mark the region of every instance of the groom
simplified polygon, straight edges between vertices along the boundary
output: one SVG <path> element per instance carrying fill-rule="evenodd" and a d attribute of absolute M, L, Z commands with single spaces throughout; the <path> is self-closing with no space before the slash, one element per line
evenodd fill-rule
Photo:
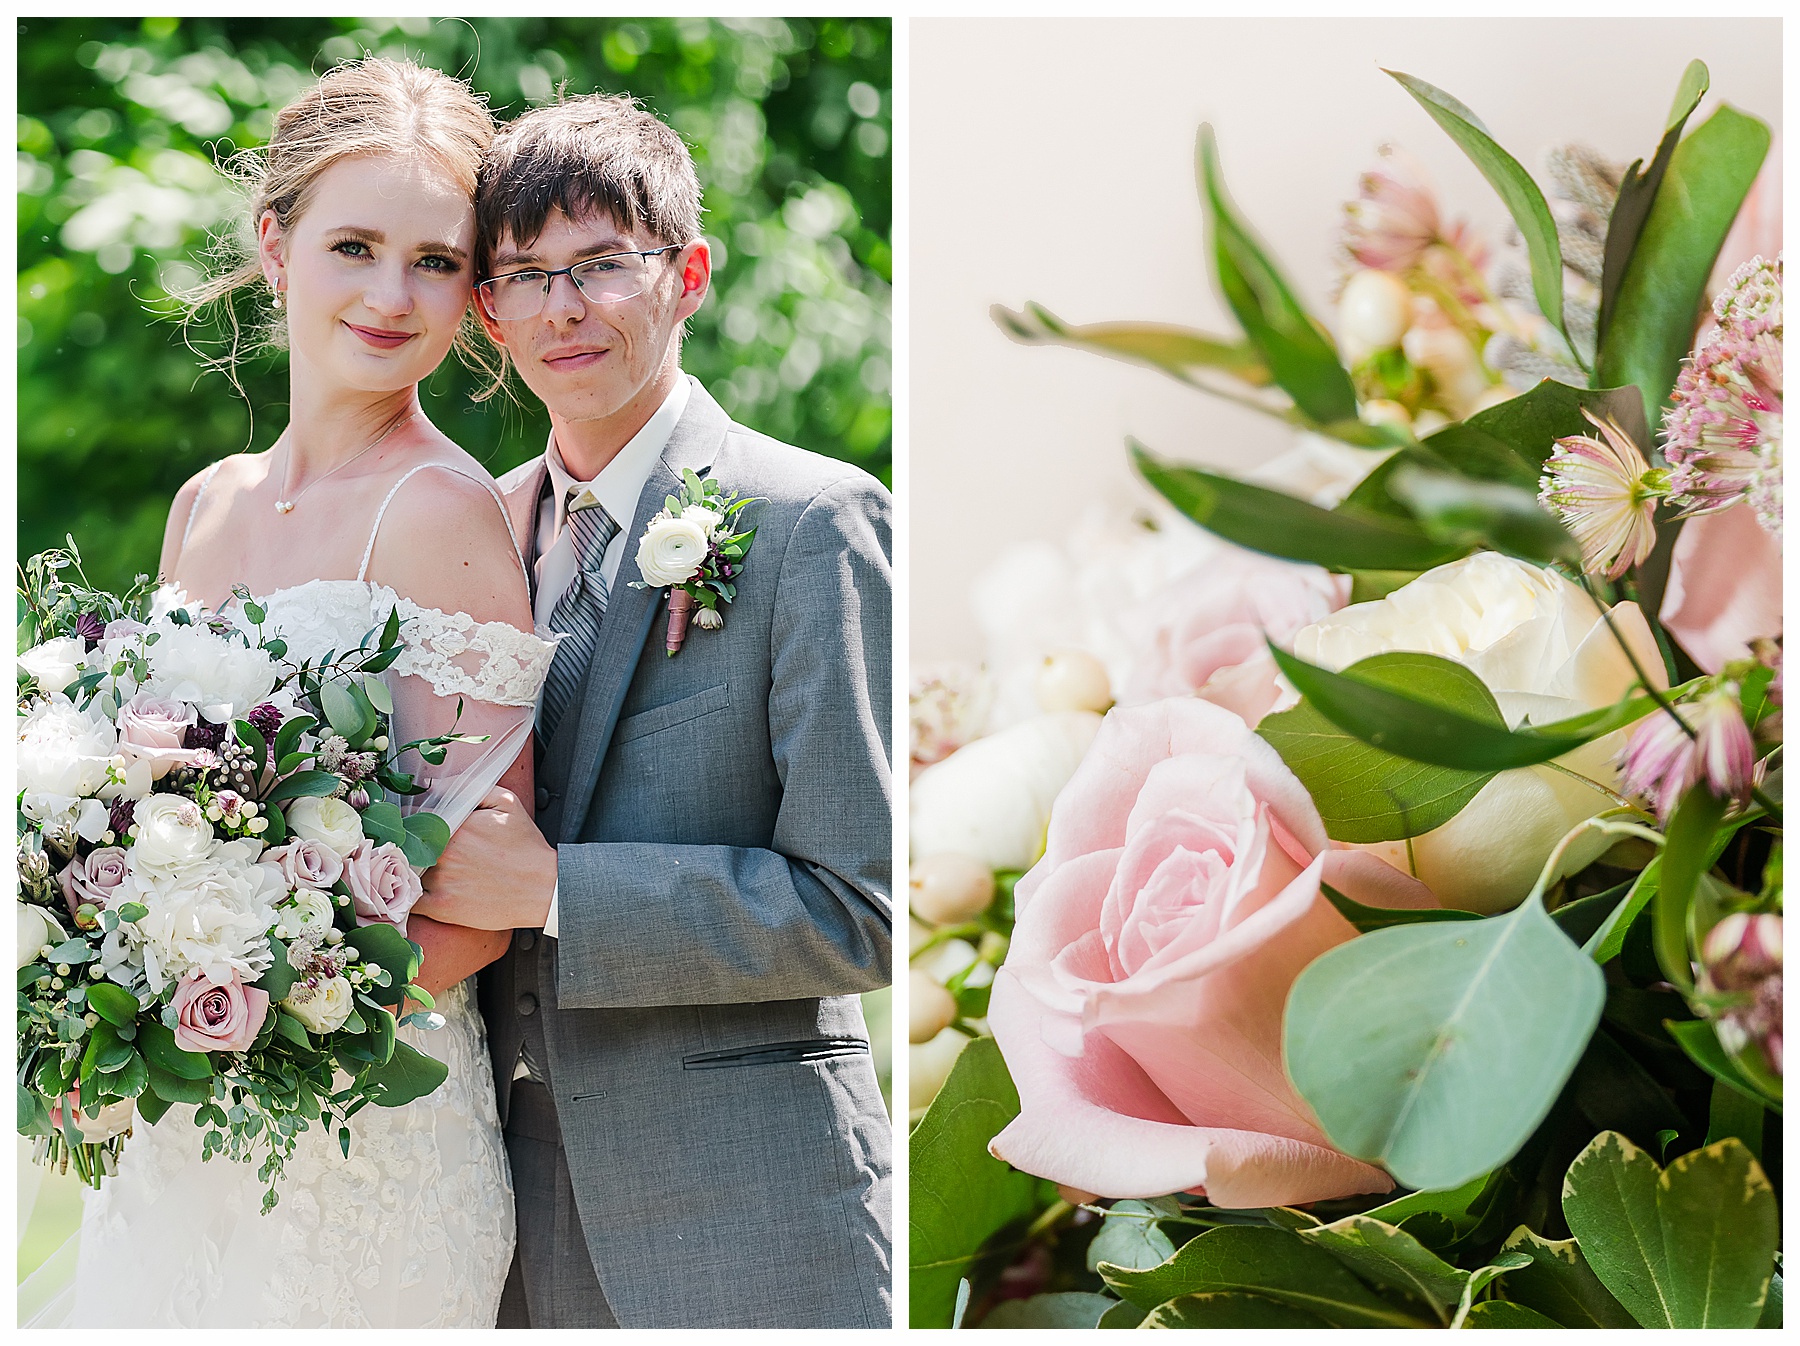
<path fill-rule="evenodd" d="M 479 983 L 516 1193 L 518 1244 L 499 1327 L 884 1327 L 890 1324 L 890 1134 L 856 994 L 890 981 L 890 498 L 865 473 L 738 426 L 678 363 L 684 323 L 705 300 L 711 274 L 694 165 L 680 137 L 629 99 L 590 96 L 531 111 L 501 131 L 477 188 L 478 313 L 551 416 L 548 450 L 500 483 L 533 573 L 537 623 L 563 635 L 539 705 L 536 814 L 501 790 L 459 830 L 416 910 L 450 923 L 515 931 L 510 949 Z M 667 591 L 637 587 L 640 539 L 689 472 L 761 502 L 746 509 L 758 530 L 719 630 L 693 625 L 676 654 L 666 654 Z"/>

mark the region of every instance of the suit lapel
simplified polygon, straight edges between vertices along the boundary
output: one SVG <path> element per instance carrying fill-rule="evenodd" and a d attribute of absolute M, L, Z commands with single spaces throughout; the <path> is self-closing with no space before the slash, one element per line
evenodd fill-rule
<path fill-rule="evenodd" d="M 665 497 L 677 494 L 683 468 L 703 474 L 709 468 L 730 424 L 729 417 L 695 380 L 690 379 L 689 401 L 642 490 L 626 538 L 626 550 L 613 584 L 584 687 L 579 715 L 566 713 L 547 749 L 545 774 L 566 781 L 558 840 L 574 842 L 586 821 L 598 775 L 634 671 L 663 604 L 663 590 L 632 588 L 630 582 L 642 578 L 636 564 L 636 547 L 651 518 L 663 508 Z"/>

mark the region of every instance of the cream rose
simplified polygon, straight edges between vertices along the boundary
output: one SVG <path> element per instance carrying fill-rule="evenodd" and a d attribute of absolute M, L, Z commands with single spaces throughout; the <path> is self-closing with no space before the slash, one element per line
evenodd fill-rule
<path fill-rule="evenodd" d="M 1430 571 L 1384 599 L 1345 608 L 1298 633 L 1293 648 L 1298 657 L 1335 671 L 1382 651 L 1425 651 L 1463 664 L 1477 674 L 1493 693 L 1509 725 L 1547 723 L 1613 703 L 1630 690 L 1637 676 L 1592 598 L 1556 573 L 1485 551 Z M 1414 871 L 1445 905 L 1488 913 L 1510 909 L 1525 898 L 1557 842 L 1576 825 L 1614 805 L 1602 787 L 1617 788 L 1616 756 L 1624 736 L 1615 732 L 1557 760 L 1562 772 L 1547 765 L 1501 772 L 1450 822 L 1411 841 Z M 1657 687 L 1667 686 L 1660 654 L 1635 603 L 1612 608 L 1611 620 Z M 1566 850 L 1559 873 L 1570 874 L 1599 858 L 1611 840 L 1592 832 Z M 1409 863 L 1405 841 L 1370 847 L 1401 869 Z"/>
<path fill-rule="evenodd" d="M 285 816 L 289 832 L 298 839 L 316 842 L 332 851 L 340 860 L 348 857 L 365 839 L 358 813 L 344 801 L 330 798 L 305 797 L 286 805 Z"/>
<path fill-rule="evenodd" d="M 644 581 L 654 588 L 684 583 L 695 575 L 705 560 L 710 544 L 709 529 L 688 515 L 712 512 L 691 509 L 678 518 L 660 514 L 650 522 L 638 546 L 636 560 Z"/>
<path fill-rule="evenodd" d="M 74 637 L 51 639 L 17 656 L 18 666 L 37 680 L 41 689 L 47 693 L 61 693 L 83 673 L 87 656 L 85 641 Z"/>
<path fill-rule="evenodd" d="M 197 803 L 182 796 L 170 794 L 154 794 L 137 802 L 133 816 L 135 837 L 132 849 L 133 866 L 165 870 L 178 869 L 205 860 L 214 842 L 213 829 Z"/>
<path fill-rule="evenodd" d="M 303 982 L 297 983 L 281 1003 L 281 1007 L 297 1018 L 308 1031 L 319 1034 L 334 1032 L 346 1022 L 354 1007 L 353 991 L 347 979 L 338 975 L 313 988 Z"/>
<path fill-rule="evenodd" d="M 327 894 L 308 888 L 300 888 L 276 904 L 278 932 L 285 939 L 294 939 L 305 933 L 320 933 L 333 925 L 334 911 L 332 899 Z"/>
<path fill-rule="evenodd" d="M 17 967 L 22 968 L 37 960 L 39 951 L 43 946 L 60 944 L 68 936 L 53 914 L 41 906 L 16 901 L 16 947 Z"/>

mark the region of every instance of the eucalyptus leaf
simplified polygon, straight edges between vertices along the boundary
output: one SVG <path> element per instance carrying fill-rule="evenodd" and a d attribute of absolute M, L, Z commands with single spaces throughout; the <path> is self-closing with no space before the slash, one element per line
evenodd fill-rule
<path fill-rule="evenodd" d="M 380 843 L 402 844 L 406 835 L 405 820 L 397 806 L 383 799 L 371 802 L 360 814 L 362 830 L 366 836 Z"/>
<path fill-rule="evenodd" d="M 1779 1218 L 1775 1195 L 1760 1166 L 1740 1142 L 1725 1140 L 1679 1157 L 1664 1170 L 1646 1153 L 1615 1132 L 1599 1135 L 1572 1164 L 1564 1181 L 1563 1213 L 1595 1275 L 1642 1326 L 1653 1328 L 1754 1328 L 1767 1295 L 1779 1238 Z"/>
<path fill-rule="evenodd" d="M 1524 168 L 1493 139 L 1478 117 L 1452 96 L 1416 77 L 1394 71 L 1385 71 L 1403 86 L 1465 153 L 1501 197 L 1527 246 L 1534 296 L 1542 313 L 1557 329 L 1564 329 L 1562 255 L 1555 223 L 1542 192 Z"/>
<path fill-rule="evenodd" d="M 404 820 L 405 835 L 400 844 L 409 864 L 418 869 L 425 869 L 435 864 L 449 844 L 451 834 L 448 826 L 440 816 L 427 812 L 418 812 L 407 815 Z"/>
<path fill-rule="evenodd" d="M 1134 465 L 1146 481 L 1193 521 L 1224 539 L 1269 555 L 1344 570 L 1425 570 L 1458 558 L 1464 549 L 1432 540 L 1417 524 L 1344 507 L 1329 511 L 1284 493 L 1160 459 L 1134 440 L 1129 445 Z"/>
<path fill-rule="evenodd" d="M 945 1084 L 910 1138 L 909 1230 L 911 1327 L 944 1327 L 951 1322 L 958 1284 L 968 1273 L 984 1244 L 1003 1227 L 1033 1214 L 1038 1206 L 1036 1179 L 1011 1168 L 988 1153 L 988 1142 L 1018 1114 L 1020 1101 L 992 1038 L 977 1038 L 964 1047 Z"/>
<path fill-rule="evenodd" d="M 1532 1264 L 1508 1275 L 1505 1290 L 1510 1301 L 1540 1313 L 1564 1327 L 1623 1329 L 1635 1328 L 1636 1322 L 1594 1274 L 1575 1239 L 1556 1241 L 1546 1239 L 1522 1225 L 1506 1239 L 1504 1250 L 1525 1253 Z"/>
<path fill-rule="evenodd" d="M 392 1053 L 386 1061 L 370 1066 L 361 1077 L 361 1083 L 378 1090 L 373 1102 L 382 1107 L 397 1107 L 426 1096 L 443 1084 L 448 1075 L 448 1068 L 444 1063 L 423 1054 L 404 1042 L 394 1042 Z"/>
<path fill-rule="evenodd" d="M 1197 141 L 1197 175 L 1206 216 L 1209 252 L 1219 290 L 1253 346 L 1260 352 L 1275 383 L 1291 396 L 1298 410 L 1317 424 L 1357 419 L 1355 388 L 1329 339 L 1297 300 L 1292 288 L 1241 219 L 1224 186 L 1213 128 L 1203 123 Z"/>
<path fill-rule="evenodd" d="M 360 679 L 361 691 L 374 709 L 384 714 L 392 716 L 394 709 L 391 691 L 385 681 L 377 676 L 368 675 Z M 380 670 L 370 670 L 371 674 Z"/>
<path fill-rule="evenodd" d="M 351 745 L 359 745 L 374 726 L 374 710 L 359 688 L 343 680 L 333 680 L 322 685 L 319 695 L 320 705 L 333 731 L 348 740 Z"/>
<path fill-rule="evenodd" d="M 1452 1189 L 1508 1161 L 1548 1113 L 1600 1017 L 1606 990 L 1601 970 L 1561 935 L 1535 896 L 1512 913 L 1475 922 L 1406 925 L 1369 933 L 1325 953 L 1302 971 L 1289 994 L 1284 1022 L 1284 1056 L 1290 1076 L 1334 1145 L 1347 1154 L 1385 1166 L 1402 1184 L 1421 1189 Z"/>
<path fill-rule="evenodd" d="M 1120 1302 L 1108 1296 L 1085 1292 L 1055 1292 L 1035 1295 L 1028 1298 L 1001 1301 L 978 1326 L 985 1329 L 1017 1329 L 1040 1328 L 1065 1329 L 1093 1329 L 1099 1326 L 1101 1317 Z"/>
<path fill-rule="evenodd" d="M 268 942 L 272 957 L 271 965 L 254 984 L 267 994 L 271 1003 L 278 1003 L 285 998 L 298 978 L 288 958 L 286 945 L 280 938 L 270 938 Z"/>
<path fill-rule="evenodd" d="M 1670 394 L 1693 337 L 1695 317 L 1704 301 L 1706 282 L 1731 225 L 1766 156 L 1771 137 L 1767 125 L 1729 107 L 1722 107 L 1676 146 L 1615 291 L 1606 341 L 1600 351 L 1595 378 L 1604 385 L 1636 384 L 1647 408 L 1656 415 Z"/>
<path fill-rule="evenodd" d="M 1141 1270 L 1159 1265 L 1174 1254 L 1174 1244 L 1157 1225 L 1154 1217 L 1162 1213 L 1149 1204 L 1134 1200 L 1123 1200 L 1115 1203 L 1088 1247 L 1086 1257 L 1088 1270 L 1093 1271 L 1103 1261 L 1128 1269 Z"/>
<path fill-rule="evenodd" d="M 1112 323 L 1077 325 L 1067 324 L 1041 305 L 1029 302 L 1018 313 L 997 304 L 990 309 L 990 316 L 1011 339 L 1022 344 L 1060 344 L 1150 366 L 1193 386 L 1195 372 L 1208 371 L 1228 375 L 1252 386 L 1267 386 L 1270 374 L 1252 345 L 1181 327 L 1156 324 Z"/>

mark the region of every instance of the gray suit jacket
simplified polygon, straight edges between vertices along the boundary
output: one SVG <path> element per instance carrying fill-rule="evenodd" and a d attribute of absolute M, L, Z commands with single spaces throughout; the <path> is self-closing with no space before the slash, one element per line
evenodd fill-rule
<path fill-rule="evenodd" d="M 891 500 L 878 483 L 853 467 L 776 442 L 736 424 L 695 381 L 688 404 L 640 498 L 579 708 L 571 708 L 544 749 L 538 772 L 538 825 L 559 848 L 558 940 L 522 933 L 481 983 L 503 1119 L 522 1040 L 547 1068 L 584 1233 L 603 1290 L 622 1326 L 887 1326 L 890 1322 L 891 1126 L 878 1090 L 857 994 L 890 983 L 892 919 L 890 730 Z M 722 631 L 692 629 L 676 657 L 664 655 L 664 592 L 632 588 L 637 540 L 686 467 L 767 502 L 753 507 L 758 533 Z M 511 472 L 501 484 L 521 540 L 534 539 L 542 459 Z"/>

